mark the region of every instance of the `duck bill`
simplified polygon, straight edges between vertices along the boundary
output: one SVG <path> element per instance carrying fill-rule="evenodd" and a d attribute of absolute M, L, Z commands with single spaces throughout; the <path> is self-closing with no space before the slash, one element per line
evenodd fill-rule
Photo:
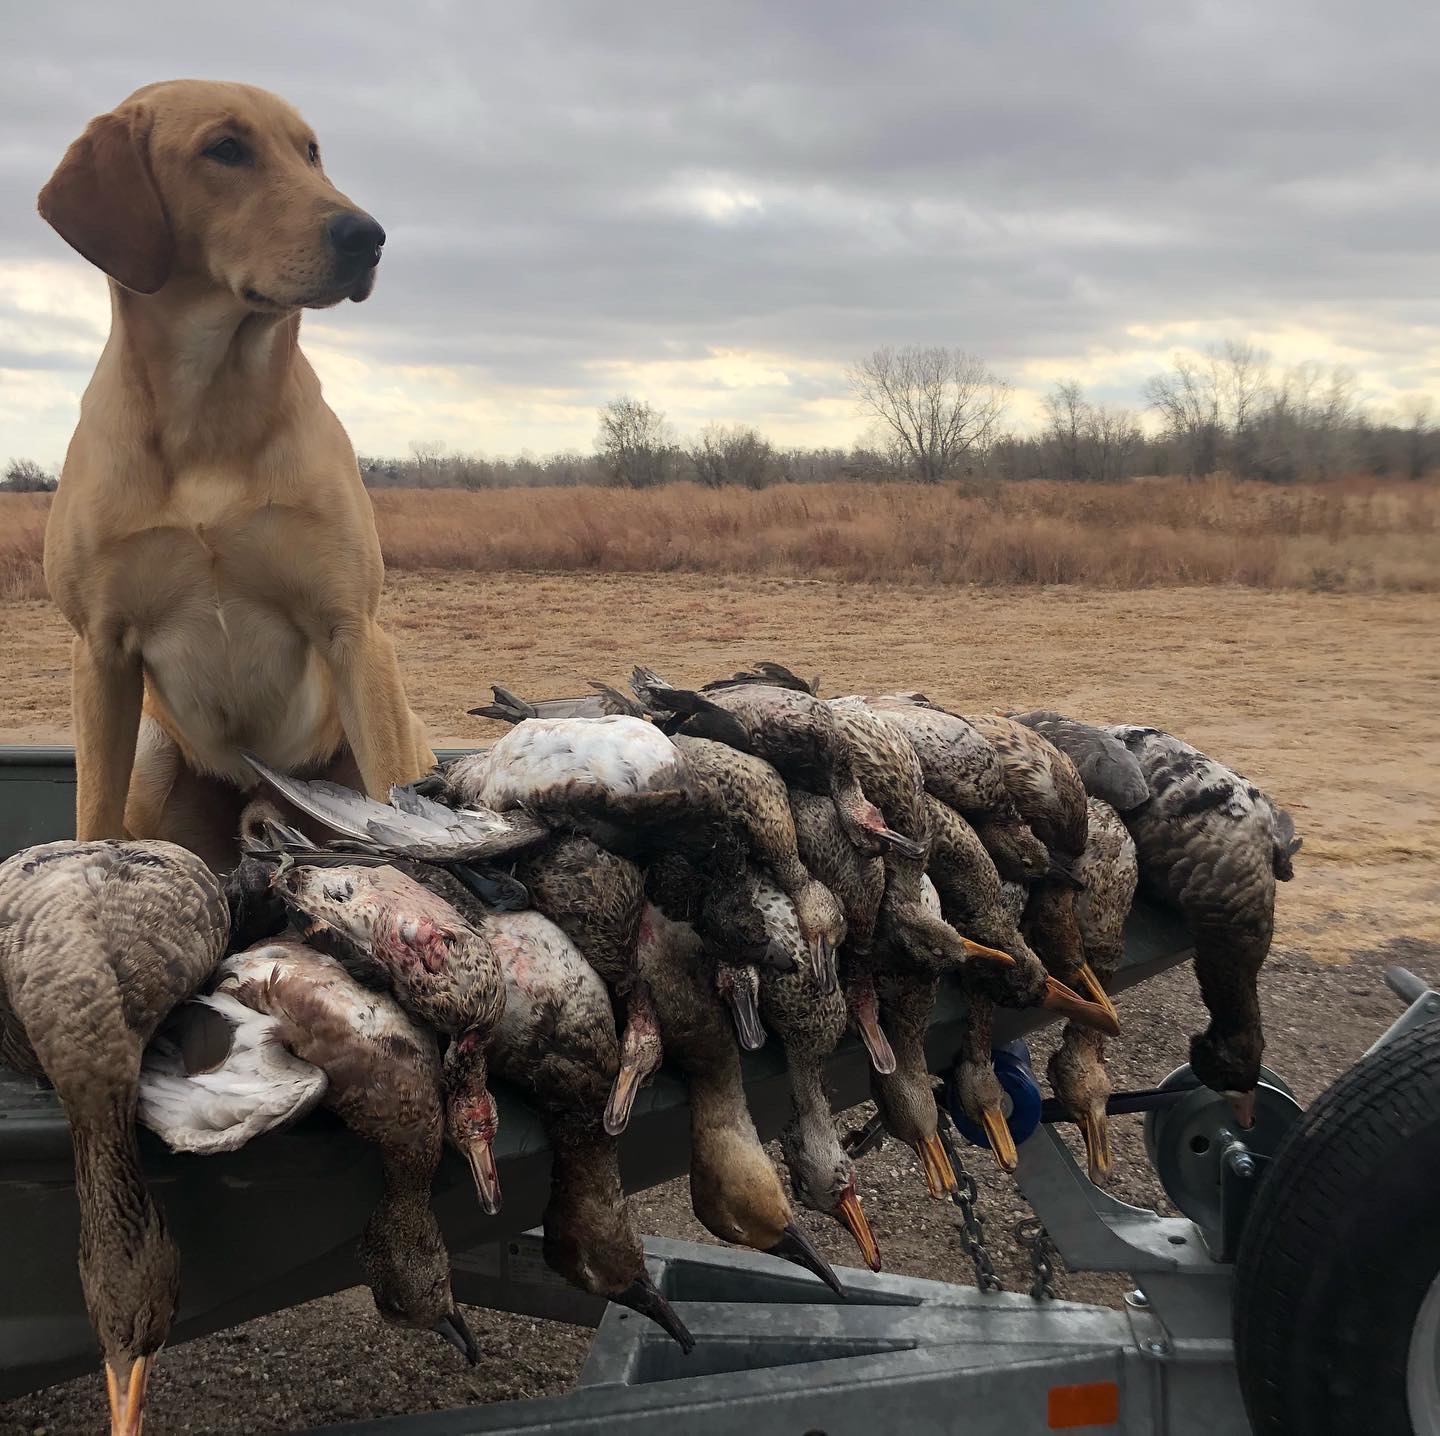
<path fill-rule="evenodd" d="M 857 1005 L 854 1014 L 857 1028 L 875 1071 L 882 1075 L 892 1074 L 896 1069 L 896 1059 L 891 1045 L 879 1021 L 878 1008 L 872 995 L 869 1001 Z"/>
<path fill-rule="evenodd" d="M 138 1357 L 132 1362 L 126 1379 L 122 1382 L 113 1364 L 107 1360 L 105 1368 L 110 1414 L 111 1436 L 141 1436 L 149 1376 L 155 1358 L 153 1354 Z"/>
<path fill-rule="evenodd" d="M 996 1107 L 986 1107 L 981 1112 L 981 1124 L 998 1165 L 1008 1173 L 1013 1173 L 1018 1165 L 1018 1150 L 1003 1113 Z"/>
<path fill-rule="evenodd" d="M 926 855 L 926 845 L 891 828 L 882 826 L 875 831 L 875 835 L 882 845 L 898 856 L 916 861 L 922 861 Z"/>
<path fill-rule="evenodd" d="M 748 1052 L 758 1050 L 765 1045 L 766 1035 L 760 1019 L 759 1011 L 752 991 L 743 983 L 727 984 L 724 996 L 730 1008 L 740 1047 Z"/>
<path fill-rule="evenodd" d="M 1243 1092 L 1237 1091 L 1228 1091 L 1223 1094 L 1230 1106 L 1240 1127 L 1244 1130 L 1250 1130 L 1255 1124 L 1256 1089 Z"/>
<path fill-rule="evenodd" d="M 1103 1108 L 1087 1110 L 1079 1124 L 1086 1148 L 1089 1176 L 1094 1185 L 1102 1185 L 1109 1177 L 1112 1167 L 1108 1135 L 1108 1125 Z"/>
<path fill-rule="evenodd" d="M 938 1134 L 933 1133 L 916 1141 L 914 1147 L 920 1159 L 928 1191 L 933 1198 L 944 1198 L 958 1190 L 958 1184 L 950 1161 Z"/>
<path fill-rule="evenodd" d="M 883 1268 L 879 1248 L 852 1181 L 844 1190 L 830 1215 L 846 1227 L 854 1239 L 868 1268 L 877 1273 Z"/>
<path fill-rule="evenodd" d="M 810 945 L 813 965 L 820 989 L 824 994 L 832 994 L 839 990 L 840 984 L 835 949 L 827 937 L 821 935 L 813 939 Z"/>
<path fill-rule="evenodd" d="M 1082 962 L 1078 970 L 1079 984 L 1092 1000 L 1103 1008 L 1115 1023 L 1117 1034 L 1119 1029 L 1118 1013 L 1098 976 L 1087 962 Z"/>
<path fill-rule="evenodd" d="M 479 1358 L 479 1347 L 459 1310 L 455 1308 L 447 1315 L 441 1318 L 432 1329 L 439 1336 L 463 1355 L 470 1366 L 478 1365 Z"/>
<path fill-rule="evenodd" d="M 840 1297 L 845 1298 L 846 1294 L 836 1274 L 815 1246 L 792 1222 L 784 1226 L 781 1239 L 767 1250 L 768 1254 L 787 1260 L 806 1268 L 817 1276 Z"/>
<path fill-rule="evenodd" d="M 1044 993 L 1039 1004 L 1043 1009 L 1060 1014 L 1082 1025 L 1112 1037 L 1119 1035 L 1120 1027 L 1112 1008 L 1084 1000 L 1079 995 L 1056 979 L 1047 975 Z"/>
<path fill-rule="evenodd" d="M 608 1136 L 617 1136 L 624 1132 L 630 1117 L 634 1101 L 641 1084 L 641 1069 L 638 1063 L 624 1063 L 620 1068 L 613 1082 L 603 1117 L 604 1130 Z"/>
<path fill-rule="evenodd" d="M 1015 966 L 1014 958 L 1008 953 L 973 941 L 961 935 L 961 939 L 967 958 L 984 960 L 1010 966 Z"/>
<path fill-rule="evenodd" d="M 488 1215 L 495 1216 L 501 1211 L 502 1203 L 499 1178 L 491 1144 L 487 1141 L 475 1139 L 469 1142 L 465 1149 L 465 1155 L 469 1164 L 482 1210 Z"/>
<path fill-rule="evenodd" d="M 647 1276 L 641 1276 L 620 1292 L 612 1294 L 610 1299 L 631 1309 L 653 1321 L 678 1343 L 687 1356 L 695 1347 L 695 1339 L 668 1301 Z"/>

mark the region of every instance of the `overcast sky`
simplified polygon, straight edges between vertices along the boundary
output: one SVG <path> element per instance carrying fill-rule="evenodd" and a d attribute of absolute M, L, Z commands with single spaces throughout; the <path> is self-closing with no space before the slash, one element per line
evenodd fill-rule
<path fill-rule="evenodd" d="M 846 393 L 845 366 L 879 343 L 949 343 L 977 351 L 1017 386 L 1020 419 L 1056 377 L 1077 376 L 1100 398 L 1137 404 L 1140 384 L 1178 349 L 1249 336 L 1287 363 L 1307 358 L 1350 364 L 1375 402 L 1440 388 L 1438 8 L 1410 3 L 1095 3 L 683 3 L 367 3 L 24 3 L 0 0 L 0 453 L 58 463 L 109 320 L 104 281 L 37 218 L 34 195 L 84 123 L 147 81 L 187 75 L 248 81 L 284 94 L 318 130 L 332 179 L 385 224 L 389 237 L 374 298 L 307 318 L 302 337 L 360 451 L 402 454 L 413 439 L 493 454 L 592 446 L 597 404 L 624 390 L 652 398 L 684 433 L 710 420 L 753 421 L 782 442 L 848 443 L 864 427 Z"/>

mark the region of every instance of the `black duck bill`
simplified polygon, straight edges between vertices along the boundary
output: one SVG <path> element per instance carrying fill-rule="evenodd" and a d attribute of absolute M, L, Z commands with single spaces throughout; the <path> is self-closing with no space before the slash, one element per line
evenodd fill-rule
<path fill-rule="evenodd" d="M 474 1337 L 459 1310 L 455 1308 L 448 1314 L 440 1319 L 432 1329 L 439 1336 L 463 1355 L 468 1365 L 475 1366 L 479 1361 L 479 1349 Z"/>
<path fill-rule="evenodd" d="M 847 1294 L 832 1268 L 806 1235 L 792 1222 L 784 1227 L 780 1240 L 767 1249 L 768 1253 L 804 1267 L 816 1275 L 840 1297 L 845 1298 Z"/>
<path fill-rule="evenodd" d="M 693 1336 L 665 1297 L 647 1276 L 637 1277 L 626 1289 L 611 1295 L 610 1299 L 631 1309 L 653 1321 L 677 1342 L 685 1354 L 689 1355 L 696 1345 Z"/>

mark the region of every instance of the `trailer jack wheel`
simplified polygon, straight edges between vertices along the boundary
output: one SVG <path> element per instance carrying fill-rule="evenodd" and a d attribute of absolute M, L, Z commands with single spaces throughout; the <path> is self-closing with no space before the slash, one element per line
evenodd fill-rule
<path fill-rule="evenodd" d="M 1286 1136 L 1262 1181 L 1238 1250 L 1234 1304 L 1235 1346 L 1241 1387 L 1256 1436 L 1440 1436 L 1440 1082 L 1440 1021 L 1430 1021 L 1374 1048 L 1314 1103 Z"/>

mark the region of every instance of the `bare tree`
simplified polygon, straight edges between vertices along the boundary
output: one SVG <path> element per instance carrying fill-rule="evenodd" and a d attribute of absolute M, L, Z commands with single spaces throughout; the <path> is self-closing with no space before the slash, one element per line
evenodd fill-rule
<path fill-rule="evenodd" d="M 1084 464 L 1085 431 L 1092 415 L 1079 382 L 1072 379 L 1058 382 L 1042 403 L 1048 424 L 1045 434 L 1052 462 L 1050 466 L 1055 477 L 1072 481 L 1083 481 L 1089 477 Z"/>
<path fill-rule="evenodd" d="M 1176 356 L 1169 373 L 1153 376 L 1145 385 L 1144 393 L 1148 405 L 1159 413 L 1172 437 L 1180 444 L 1185 455 L 1186 476 L 1192 478 L 1212 471 L 1216 466 L 1221 425 L 1221 416 L 1218 374 L 1215 365 L 1203 366 L 1186 357 Z"/>
<path fill-rule="evenodd" d="M 58 481 L 38 463 L 27 459 L 16 459 L 9 462 L 0 481 L 0 486 L 11 492 L 49 492 L 56 489 Z"/>
<path fill-rule="evenodd" d="M 664 414 L 646 401 L 623 395 L 611 401 L 600 410 L 596 449 L 612 482 L 625 487 L 642 488 L 662 484 L 669 478 L 674 447 Z"/>
<path fill-rule="evenodd" d="M 1406 470 L 1410 479 L 1415 480 L 1422 479 L 1430 466 L 1432 442 L 1432 402 L 1429 396 L 1422 394 L 1415 394 L 1406 397 L 1401 406 L 1401 413 L 1406 423 Z"/>
<path fill-rule="evenodd" d="M 713 422 L 702 430 L 688 450 L 698 481 L 710 487 L 737 485 L 752 489 L 760 489 L 782 477 L 779 459 L 772 445 L 753 427 L 741 425 L 727 426 Z"/>
<path fill-rule="evenodd" d="M 958 349 L 941 346 L 894 348 L 886 345 L 862 360 L 848 374 L 851 389 L 861 409 L 877 420 L 909 470 L 925 482 L 937 482 L 956 472 L 968 459 L 983 458 L 1009 402 L 1009 386 L 990 372 L 979 358 Z"/>

